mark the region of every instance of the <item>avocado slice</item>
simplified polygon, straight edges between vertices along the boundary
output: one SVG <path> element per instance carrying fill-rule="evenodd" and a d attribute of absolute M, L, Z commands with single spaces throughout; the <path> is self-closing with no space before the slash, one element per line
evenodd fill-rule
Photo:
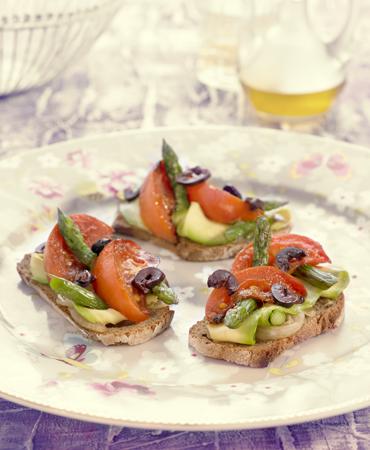
<path fill-rule="evenodd" d="M 129 202 L 125 201 L 121 202 L 119 206 L 119 210 L 125 219 L 128 224 L 134 227 L 142 229 L 142 230 L 149 231 L 143 222 L 140 213 L 140 209 L 139 200 L 137 199 L 134 201 Z"/>
<path fill-rule="evenodd" d="M 289 208 L 285 206 L 284 206 L 268 211 L 265 211 L 265 216 L 270 220 L 271 226 L 271 230 L 274 231 L 278 231 L 284 228 L 285 228 L 291 223 L 292 219 L 291 212 Z"/>
<path fill-rule="evenodd" d="M 196 202 L 191 202 L 190 206 L 184 218 L 177 228 L 177 233 L 181 236 L 187 238 L 192 241 L 205 245 L 221 245 L 227 243 L 224 233 L 228 226 L 208 219 L 205 215 L 200 205 Z"/>
<path fill-rule="evenodd" d="M 210 339 L 215 342 L 233 342 L 237 344 L 253 345 L 255 342 L 254 334 L 255 336 L 256 329 L 253 329 L 246 333 L 245 327 L 241 326 L 237 328 L 228 328 L 225 324 L 221 323 L 219 324 L 207 323 L 207 328 Z M 257 323 L 256 326 L 257 329 Z"/>
<path fill-rule="evenodd" d="M 47 274 L 44 268 L 44 254 L 40 253 L 32 253 L 31 256 L 30 264 L 30 268 L 32 276 L 32 279 L 37 282 L 43 284 L 49 284 Z"/>
<path fill-rule="evenodd" d="M 81 306 L 74 303 L 73 306 L 78 314 L 86 320 L 91 323 L 102 324 L 104 325 L 109 324 L 116 324 L 122 321 L 126 320 L 126 317 L 116 310 L 111 308 L 105 310 L 93 309 Z"/>
<path fill-rule="evenodd" d="M 305 308 L 304 306 L 308 299 L 306 297 L 306 302 L 302 304 L 296 304 L 289 308 L 286 308 L 275 304 L 271 304 L 255 310 L 243 321 L 239 327 L 235 328 L 229 328 L 223 323 L 217 324 L 207 323 L 207 329 L 210 339 L 216 342 L 230 342 L 249 345 L 254 345 L 256 342 L 256 332 L 258 326 L 273 327 L 271 323 L 271 316 L 278 311 L 286 315 L 296 315 L 302 312 Z M 315 303 L 319 296 L 317 294 Z M 311 308 L 314 304 L 310 303 Z"/>

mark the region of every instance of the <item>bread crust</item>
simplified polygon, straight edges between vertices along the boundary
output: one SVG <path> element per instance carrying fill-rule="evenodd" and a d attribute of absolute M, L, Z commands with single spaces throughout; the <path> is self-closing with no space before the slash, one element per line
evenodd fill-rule
<path fill-rule="evenodd" d="M 170 243 L 154 236 L 150 233 L 144 230 L 130 226 L 119 211 L 112 226 L 116 233 L 151 242 L 160 247 L 165 248 L 175 253 L 182 259 L 190 261 L 204 262 L 221 260 L 233 258 L 249 241 L 244 239 L 224 245 L 210 246 L 199 244 L 180 236 L 176 244 Z M 288 226 L 273 234 L 287 233 L 290 229 L 290 226 Z"/>
<path fill-rule="evenodd" d="M 303 326 L 297 333 L 292 336 L 277 340 L 258 343 L 252 346 L 240 344 L 223 342 L 213 342 L 207 335 L 206 321 L 204 320 L 198 322 L 192 326 L 189 332 L 189 345 L 196 349 L 201 354 L 208 357 L 223 360 L 237 364 L 254 368 L 262 368 L 268 366 L 268 364 L 284 351 L 312 337 L 317 336 L 339 326 L 343 319 L 344 313 L 344 295 L 342 293 L 336 301 L 320 298 L 311 312 L 310 316 L 306 316 Z"/>
<path fill-rule="evenodd" d="M 164 307 L 154 311 L 148 319 L 137 324 L 124 325 L 120 325 L 109 327 L 103 326 L 103 331 L 93 331 L 85 328 L 74 320 L 67 306 L 63 306 L 57 303 L 57 296 L 48 285 L 44 285 L 32 280 L 30 269 L 31 254 L 27 254 L 17 265 L 17 271 L 24 282 L 31 287 L 59 313 L 66 319 L 85 337 L 102 343 L 106 346 L 120 344 L 137 345 L 146 342 L 164 331 L 170 326 L 174 313 L 169 307 Z"/>

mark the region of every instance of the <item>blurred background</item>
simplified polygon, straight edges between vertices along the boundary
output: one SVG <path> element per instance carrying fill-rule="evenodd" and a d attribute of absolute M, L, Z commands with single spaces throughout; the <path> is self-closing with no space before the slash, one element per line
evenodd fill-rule
<path fill-rule="evenodd" d="M 272 127 L 316 134 L 370 146 L 370 0 L 37 0 L 0 0 L 0 157 L 21 150 L 42 146 L 65 140 L 137 128 L 219 125 Z M 325 448 L 341 448 L 342 437 L 351 429 L 347 438 L 365 442 L 368 411 L 297 427 L 296 435 L 285 426 L 279 430 L 253 430 L 248 439 L 246 431 L 233 435 L 243 443 L 265 442 L 265 447 L 275 448 L 275 441 L 283 448 L 293 448 L 300 438 L 311 448 L 311 436 L 316 436 Z M 79 433 L 85 447 L 84 434 L 99 447 L 106 438 L 104 427 L 50 416 L 45 422 L 55 427 L 68 445 Z M 231 432 L 218 435 L 163 432 L 162 438 L 168 442 L 168 448 L 174 448 L 172 437 L 189 449 L 191 435 L 195 443 L 192 448 L 208 445 L 213 448 L 213 441 L 231 448 Z M 9 420 L 3 420 L 4 436 L 20 432 L 19 424 L 26 422 L 15 405 L 0 400 L 0 410 L 9 412 Z M 125 428 L 117 439 L 127 439 L 128 444 L 153 440 L 156 449 L 161 446 L 160 431 L 137 431 Z M 38 411 L 27 410 L 28 419 L 34 435 L 41 416 Z M 330 447 L 327 439 L 336 429 L 338 438 Z M 321 431 L 324 424 L 328 434 Z"/>
<path fill-rule="evenodd" d="M 370 3 L 366 0 L 309 1 L 295 0 L 231 0 L 224 2 L 213 0 L 198 2 L 194 0 L 150 0 L 16 1 L 3 0 L 0 14 L 0 153 L 37 146 L 77 137 L 139 127 L 217 124 L 270 126 L 332 136 L 361 144 L 370 143 L 370 61 L 369 55 Z"/>

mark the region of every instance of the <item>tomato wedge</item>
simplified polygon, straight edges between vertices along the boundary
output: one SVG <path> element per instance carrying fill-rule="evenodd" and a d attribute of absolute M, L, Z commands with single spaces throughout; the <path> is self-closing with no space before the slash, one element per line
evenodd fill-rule
<path fill-rule="evenodd" d="M 144 182 L 140 192 L 139 200 L 141 217 L 144 223 L 151 232 L 156 236 L 172 243 L 176 243 L 177 239 L 175 227 L 172 222 L 171 216 L 175 206 L 175 201 L 172 189 L 162 160 L 159 165 L 152 171 L 148 175 Z"/>
<path fill-rule="evenodd" d="M 145 295 L 132 286 L 132 282 L 138 271 L 148 266 L 154 266 L 158 264 L 158 259 L 141 249 L 141 247 L 130 240 L 119 239 L 111 242 L 107 245 L 99 255 L 96 261 L 92 272 L 96 279 L 93 283 L 94 290 L 110 307 L 120 312 L 129 320 L 135 323 L 139 323 L 149 318 L 149 313 L 145 306 Z"/>
<path fill-rule="evenodd" d="M 219 188 L 210 185 L 206 181 L 193 185 L 187 187 L 187 193 L 190 201 L 199 203 L 206 216 L 210 219 L 220 223 L 230 224 L 238 220 L 254 221 L 264 212 L 260 209 L 251 209 L 249 204 L 241 199 Z"/>
<path fill-rule="evenodd" d="M 273 284 L 277 283 L 281 283 L 289 289 L 302 296 L 306 296 L 307 292 L 302 282 L 293 276 L 273 266 L 257 266 L 255 267 L 251 267 L 239 272 L 235 275 L 239 283 L 239 290 L 245 289 L 252 286 L 256 286 L 265 292 L 270 291 Z"/>
<path fill-rule="evenodd" d="M 59 230 L 58 225 L 55 225 L 50 234 L 47 241 L 44 254 L 44 259 L 45 269 L 47 273 L 73 281 L 76 274 L 86 267 L 77 260 L 65 242 Z M 80 230 L 87 245 L 92 246 L 96 241 L 105 237 L 110 237 L 113 233 L 113 228 L 96 218 L 86 214 L 72 214 L 71 217 Z"/>
<path fill-rule="evenodd" d="M 303 284 L 297 279 L 291 275 L 282 271 L 276 267 L 270 266 L 257 266 L 245 269 L 237 273 L 236 277 L 239 283 L 238 291 L 252 287 L 259 288 L 255 291 L 266 292 L 270 292 L 273 284 L 280 283 L 287 287 L 290 290 L 302 296 L 306 296 L 307 292 Z M 214 288 L 209 297 L 206 306 L 206 316 L 207 320 L 214 321 L 215 317 L 222 318 L 229 309 L 235 305 L 235 296 L 230 296 L 225 288 Z M 262 301 L 264 296 L 255 295 L 250 296 Z"/>
<path fill-rule="evenodd" d="M 319 243 L 305 236 L 294 234 L 285 234 L 283 235 L 273 236 L 269 248 L 269 265 L 274 265 L 276 255 L 283 249 L 287 247 L 296 247 L 304 250 L 306 254 L 304 258 L 298 261 L 294 261 L 291 266 L 293 272 L 299 265 L 306 264 L 315 265 L 331 261 Z M 237 255 L 232 266 L 232 272 L 236 273 L 247 268 L 252 266 L 253 260 L 253 243 L 250 243 L 243 249 Z"/>

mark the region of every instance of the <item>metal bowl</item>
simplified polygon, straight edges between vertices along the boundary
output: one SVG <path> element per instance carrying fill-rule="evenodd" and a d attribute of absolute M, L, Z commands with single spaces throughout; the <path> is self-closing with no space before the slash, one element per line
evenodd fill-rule
<path fill-rule="evenodd" d="M 43 0 L 5 1 L 5 7 L 2 2 L 0 17 L 0 96 L 18 92 L 42 85 L 55 77 L 70 64 L 83 56 L 101 33 L 105 30 L 109 22 L 122 4 L 122 0 L 67 0 L 52 2 Z"/>

